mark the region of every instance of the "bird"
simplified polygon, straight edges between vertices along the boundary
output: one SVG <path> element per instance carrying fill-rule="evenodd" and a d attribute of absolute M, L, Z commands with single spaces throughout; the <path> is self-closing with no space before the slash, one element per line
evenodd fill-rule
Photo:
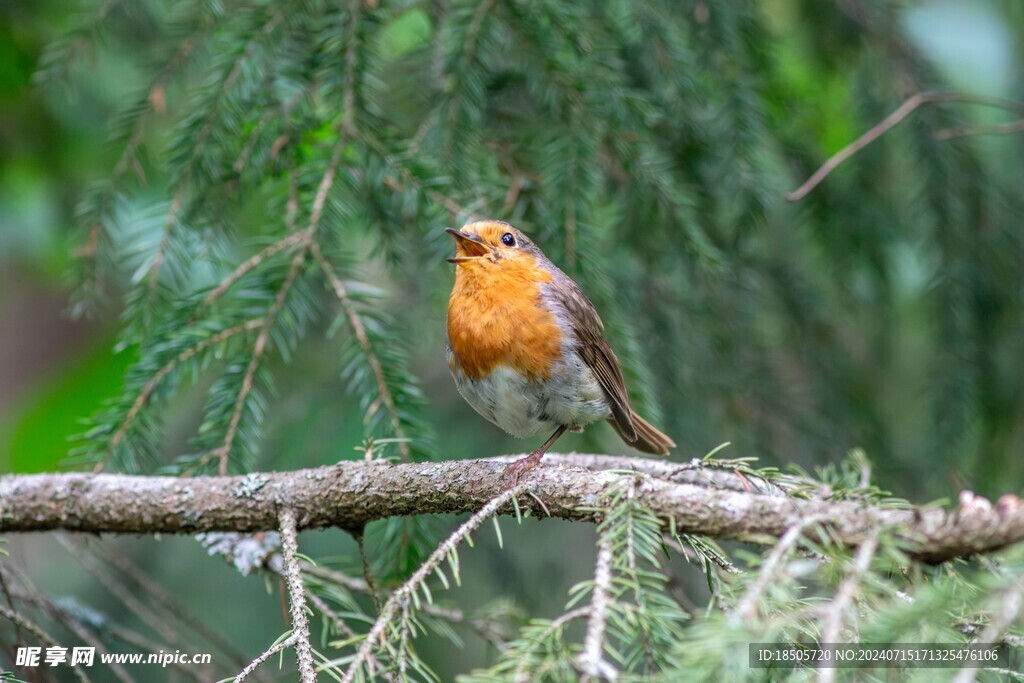
<path fill-rule="evenodd" d="M 522 473 L 538 465 L 549 448 L 567 431 L 581 431 L 586 425 L 606 419 L 626 444 L 645 453 L 667 456 L 676 443 L 631 409 L 620 363 L 603 335 L 603 324 L 596 309 L 578 285 L 545 256 L 539 247 L 515 226 L 501 220 L 479 220 L 464 225 L 461 229 L 445 228 L 455 241 L 456 255 L 445 260 L 457 266 L 447 314 L 447 362 L 458 391 L 476 412 L 508 433 L 521 438 L 552 429 L 551 436 L 536 450 L 509 465 L 502 475 L 508 487 L 516 486 Z"/>

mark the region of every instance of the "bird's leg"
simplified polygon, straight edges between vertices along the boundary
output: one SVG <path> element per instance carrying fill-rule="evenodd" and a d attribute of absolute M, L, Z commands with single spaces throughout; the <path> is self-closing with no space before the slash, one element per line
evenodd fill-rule
<path fill-rule="evenodd" d="M 506 482 L 506 489 L 515 487 L 518 483 L 519 476 L 525 471 L 537 466 L 546 452 L 562 434 L 566 431 L 567 427 L 563 425 L 557 428 L 550 438 L 537 449 L 527 456 L 512 463 L 504 470 L 502 477 Z"/>

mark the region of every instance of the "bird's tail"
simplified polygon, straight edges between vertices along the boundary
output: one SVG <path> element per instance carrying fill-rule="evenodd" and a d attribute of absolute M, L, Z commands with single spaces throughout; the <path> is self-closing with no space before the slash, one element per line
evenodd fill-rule
<path fill-rule="evenodd" d="M 632 426 L 635 433 L 635 439 L 631 439 L 629 435 L 623 431 L 614 419 L 608 419 L 609 422 L 624 441 L 633 448 L 646 453 L 665 456 L 669 454 L 669 449 L 676 446 L 674 441 L 642 418 L 634 411 L 630 410 Z"/>

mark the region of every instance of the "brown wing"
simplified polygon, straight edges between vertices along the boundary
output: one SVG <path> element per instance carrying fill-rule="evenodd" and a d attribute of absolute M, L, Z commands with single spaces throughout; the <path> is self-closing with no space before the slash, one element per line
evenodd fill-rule
<path fill-rule="evenodd" d="M 620 434 L 630 443 L 635 442 L 637 437 L 632 420 L 625 383 L 618 360 L 603 336 L 603 324 L 592 304 L 575 282 L 563 274 L 556 287 L 549 289 L 559 301 L 568 315 L 576 335 L 577 351 L 585 363 L 594 373 L 611 404 L 612 418 Z"/>

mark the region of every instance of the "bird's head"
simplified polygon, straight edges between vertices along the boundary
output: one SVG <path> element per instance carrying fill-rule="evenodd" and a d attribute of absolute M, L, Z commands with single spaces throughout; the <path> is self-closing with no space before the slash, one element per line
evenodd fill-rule
<path fill-rule="evenodd" d="M 482 220 L 465 225 L 459 230 L 452 228 L 445 229 L 456 240 L 456 256 L 445 260 L 463 267 L 485 267 L 489 268 L 506 265 L 537 265 L 539 256 L 543 258 L 539 248 L 520 231 L 508 223 L 492 220 Z"/>

